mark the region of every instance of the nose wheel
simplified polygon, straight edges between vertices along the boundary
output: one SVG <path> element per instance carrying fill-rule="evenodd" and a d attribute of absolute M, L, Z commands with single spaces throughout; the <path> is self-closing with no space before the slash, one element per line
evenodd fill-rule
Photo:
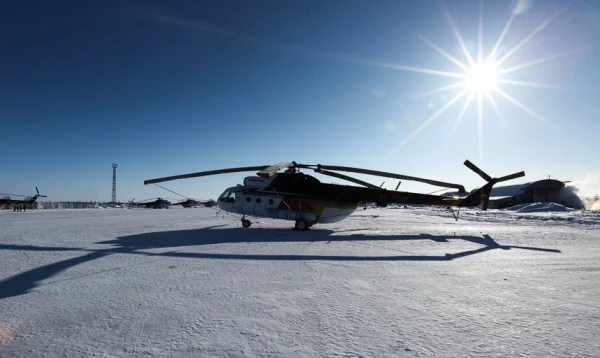
<path fill-rule="evenodd" d="M 303 231 L 308 229 L 310 225 L 303 219 L 299 219 L 301 220 L 296 221 L 295 225 L 295 229 L 301 231 Z"/>
<path fill-rule="evenodd" d="M 243 220 L 241 220 L 243 228 L 249 228 L 251 225 L 251 221 L 244 218 L 241 219 Z"/>

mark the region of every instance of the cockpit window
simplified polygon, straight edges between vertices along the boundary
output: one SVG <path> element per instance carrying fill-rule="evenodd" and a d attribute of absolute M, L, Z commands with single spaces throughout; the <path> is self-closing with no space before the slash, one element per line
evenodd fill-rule
<path fill-rule="evenodd" d="M 230 191 L 226 191 L 220 196 L 219 200 L 221 201 L 230 202 L 234 202 L 235 200 L 235 192 Z"/>

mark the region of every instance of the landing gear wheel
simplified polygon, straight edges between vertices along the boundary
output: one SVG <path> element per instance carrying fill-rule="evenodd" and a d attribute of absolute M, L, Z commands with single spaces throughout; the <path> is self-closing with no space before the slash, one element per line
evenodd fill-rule
<path fill-rule="evenodd" d="M 295 229 L 298 230 L 302 231 L 307 230 L 309 226 L 307 222 L 303 219 L 299 219 L 301 220 L 296 221 L 295 225 Z"/>
<path fill-rule="evenodd" d="M 250 220 L 245 219 L 243 220 L 242 221 L 242 225 L 244 228 L 248 228 L 252 225 L 251 224 Z"/>

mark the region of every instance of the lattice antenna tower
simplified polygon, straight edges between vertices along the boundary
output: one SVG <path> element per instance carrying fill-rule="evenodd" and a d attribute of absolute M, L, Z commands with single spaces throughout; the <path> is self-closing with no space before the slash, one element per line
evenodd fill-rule
<path fill-rule="evenodd" d="M 113 162 L 112 166 L 113 170 L 112 189 L 112 202 L 113 204 L 116 203 L 116 174 L 117 164 L 114 164 Z"/>

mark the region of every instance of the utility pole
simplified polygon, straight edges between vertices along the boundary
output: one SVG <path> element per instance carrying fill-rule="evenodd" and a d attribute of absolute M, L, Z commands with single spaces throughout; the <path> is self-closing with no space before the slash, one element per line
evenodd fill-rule
<path fill-rule="evenodd" d="M 113 172 L 112 189 L 112 203 L 115 204 L 116 204 L 116 174 L 117 164 L 112 163 Z"/>

